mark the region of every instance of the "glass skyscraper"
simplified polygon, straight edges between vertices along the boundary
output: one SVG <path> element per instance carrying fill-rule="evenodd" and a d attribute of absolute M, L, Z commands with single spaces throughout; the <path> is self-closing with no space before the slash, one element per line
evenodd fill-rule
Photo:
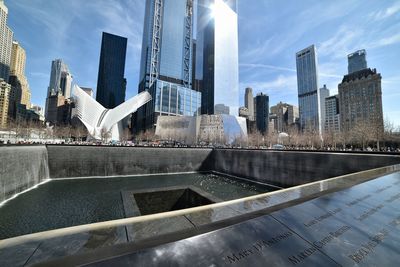
<path fill-rule="evenodd" d="M 125 101 L 126 84 L 126 80 L 124 77 L 127 42 L 127 38 L 103 32 L 102 39 L 100 58 L 97 87 L 96 96 L 96 101 L 108 109 L 114 108 Z"/>
<path fill-rule="evenodd" d="M 237 115 L 239 104 L 239 90 L 238 86 L 239 82 L 238 67 L 238 27 L 237 4 L 237 0 L 198 0 L 196 48 L 196 69 L 195 82 L 196 88 L 202 92 L 202 114 L 215 114 L 215 106 L 223 104 L 229 107 L 231 115 Z"/>
<path fill-rule="evenodd" d="M 318 83 L 318 67 L 316 46 L 312 45 L 296 53 L 297 81 L 298 87 L 298 91 L 300 123 L 302 130 L 322 132 L 321 125 L 322 126 L 320 112 L 321 107 L 320 100 L 320 93 Z"/>
<path fill-rule="evenodd" d="M 159 115 L 174 115 L 195 114 L 191 107 L 196 107 L 199 103 L 197 96 L 198 92 L 193 91 L 188 95 L 197 95 L 192 98 L 183 97 L 185 103 L 181 105 L 179 91 L 185 96 L 188 90 L 192 90 L 193 50 L 193 0 L 146 0 L 146 5 L 143 35 L 139 85 L 139 93 L 145 90 L 149 91 L 153 99 L 146 105 L 137 111 L 134 125 L 138 128 L 135 130 L 143 130 L 153 128 Z M 171 95 L 166 95 L 167 90 Z M 167 104 L 167 99 L 172 102 Z M 194 102 L 188 103 L 189 99 Z"/>
<path fill-rule="evenodd" d="M 350 74 L 360 70 L 367 69 L 366 50 L 359 50 L 355 52 L 348 55 L 348 74 Z"/>
<path fill-rule="evenodd" d="M 256 122 L 257 130 L 262 134 L 268 134 L 269 118 L 269 96 L 262 93 L 260 93 L 255 97 L 256 105 Z"/>
<path fill-rule="evenodd" d="M 50 80 L 48 89 L 47 93 L 45 113 L 46 119 L 49 115 L 49 97 L 57 95 L 62 95 L 66 99 L 71 97 L 71 90 L 72 86 L 73 78 L 72 74 L 70 72 L 68 67 L 62 59 L 56 59 L 52 61 L 51 70 Z"/>

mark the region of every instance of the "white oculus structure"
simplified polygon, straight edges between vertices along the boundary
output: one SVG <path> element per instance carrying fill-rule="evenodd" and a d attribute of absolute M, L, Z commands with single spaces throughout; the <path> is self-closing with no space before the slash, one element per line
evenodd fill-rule
<path fill-rule="evenodd" d="M 111 134 L 111 140 L 120 141 L 122 130 L 122 126 L 120 123 L 124 118 L 137 111 L 137 109 L 149 102 L 151 99 L 151 95 L 146 91 L 145 91 L 126 101 L 113 109 L 106 109 L 93 98 L 80 88 L 79 86 L 75 85 L 73 92 L 75 100 L 75 107 L 72 115 L 80 119 L 87 129 L 92 138 L 99 140 L 104 137 L 104 133 Z"/>

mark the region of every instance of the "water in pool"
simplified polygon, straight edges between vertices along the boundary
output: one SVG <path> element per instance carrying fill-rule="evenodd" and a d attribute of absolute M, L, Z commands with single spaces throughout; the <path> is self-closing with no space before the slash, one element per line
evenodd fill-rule
<path fill-rule="evenodd" d="M 0 209 L 0 239 L 8 238 L 26 234 L 73 226 L 118 219 L 125 218 L 122 200 L 121 191 L 134 190 L 132 191 L 178 186 L 194 186 L 224 201 L 272 191 L 276 189 L 269 186 L 226 177 L 219 175 L 194 173 L 192 174 L 183 174 L 113 178 L 103 178 L 52 180 L 5 203 Z"/>

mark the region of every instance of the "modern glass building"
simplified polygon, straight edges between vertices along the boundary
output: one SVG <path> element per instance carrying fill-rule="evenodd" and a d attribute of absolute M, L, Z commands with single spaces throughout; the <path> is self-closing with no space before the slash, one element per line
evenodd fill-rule
<path fill-rule="evenodd" d="M 159 80 L 157 80 L 150 89 L 150 94 L 154 96 L 154 100 L 152 102 L 154 106 L 155 115 L 158 116 L 162 115 L 177 116 L 194 116 L 198 115 L 200 110 L 201 104 L 201 93 L 179 85 Z"/>
<path fill-rule="evenodd" d="M 114 108 L 125 101 L 126 84 L 126 80 L 124 77 L 127 42 L 127 38 L 103 32 L 102 39 L 100 58 L 97 87 L 96 96 L 96 101 L 108 109 Z"/>
<path fill-rule="evenodd" d="M 196 58 L 196 69 L 195 82 L 196 88 L 202 92 L 202 114 L 215 114 L 215 106 L 222 104 L 229 107 L 231 115 L 238 115 L 239 103 L 239 90 L 238 86 L 239 82 L 238 67 L 238 27 L 237 4 L 237 0 L 198 0 L 197 17 Z"/>
<path fill-rule="evenodd" d="M 348 55 L 348 74 L 349 74 L 365 69 L 367 69 L 366 50 L 362 49 L 364 50 L 359 50 L 355 52 Z"/>
<path fill-rule="evenodd" d="M 139 91 L 149 89 L 154 81 L 158 79 L 184 85 L 189 88 L 191 87 L 192 57 L 193 44 L 192 29 L 193 25 L 192 10 L 193 0 L 146 0 L 146 6 L 142 45 L 142 49 L 139 82 L 140 80 Z"/>
<path fill-rule="evenodd" d="M 147 89 L 151 94 L 154 99 L 138 111 L 134 123 L 137 131 L 153 128 L 156 123 L 156 118 L 160 115 L 182 115 L 179 109 L 183 107 L 175 97 L 176 88 L 181 88 L 178 91 L 186 92 L 192 89 L 193 51 L 193 0 L 146 0 L 146 5 L 143 34 L 142 49 L 139 83 L 139 93 Z M 163 88 L 167 85 L 171 88 L 171 97 L 165 98 L 167 94 L 163 94 L 163 104 L 165 110 L 167 105 L 166 100 L 175 101 L 168 104 L 168 111 L 159 110 L 156 110 L 157 103 L 161 94 L 157 94 L 157 89 L 161 84 Z M 191 95 L 199 94 L 198 92 L 192 91 Z M 193 113 L 191 109 L 182 112 Z"/>
<path fill-rule="evenodd" d="M 320 100 L 320 93 L 318 83 L 318 67 L 316 46 L 312 45 L 296 53 L 297 80 L 299 105 L 300 126 L 302 130 L 322 132 L 321 124 L 322 126 L 320 112 L 321 107 Z"/>
<path fill-rule="evenodd" d="M 257 129 L 260 133 L 264 134 L 268 134 L 269 114 L 269 96 L 262 93 L 260 93 L 255 97 L 256 105 L 256 123 Z"/>

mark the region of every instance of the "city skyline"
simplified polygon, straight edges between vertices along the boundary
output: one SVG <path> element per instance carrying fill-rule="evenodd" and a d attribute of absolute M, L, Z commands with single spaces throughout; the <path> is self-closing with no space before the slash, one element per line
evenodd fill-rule
<path fill-rule="evenodd" d="M 399 51 L 397 44 L 400 40 L 400 34 L 396 31 L 400 23 L 400 4 L 395 1 L 383 1 L 379 3 L 355 1 L 351 3 L 341 2 L 322 4 L 315 1 L 306 1 L 302 4 L 284 5 L 263 1 L 251 6 L 239 1 L 238 5 L 239 21 L 240 105 L 244 103 L 244 91 L 247 86 L 253 87 L 254 95 L 260 92 L 268 93 L 272 104 L 282 101 L 298 106 L 294 53 L 298 50 L 315 43 L 318 50 L 320 69 L 320 84 L 326 84 L 332 95 L 337 93 L 337 86 L 347 72 L 347 55 L 359 49 L 366 49 L 369 67 L 378 69 L 383 77 L 382 81 L 384 116 L 400 125 L 400 110 L 397 106 L 396 99 L 400 95 L 397 91 L 400 79 L 397 66 Z M 98 1 L 91 3 L 76 1 L 43 4 L 41 0 L 30 1 L 29 6 L 21 0 L 9 1 L 4 1 L 9 10 L 8 24 L 14 32 L 14 37 L 27 50 L 27 74 L 32 93 L 32 103 L 44 106 L 46 91 L 49 79 L 51 61 L 56 58 L 62 58 L 70 67 L 75 80 L 79 85 L 92 87 L 96 85 L 101 35 L 102 30 L 128 37 L 128 50 L 126 75 L 127 81 L 127 98 L 137 93 L 144 12 L 144 1 L 133 1 L 126 3 L 119 1 Z M 285 16 L 285 21 L 279 20 L 280 16 Z M 39 36 L 34 32 L 44 32 Z M 27 19 L 17 20 L 22 17 Z"/>

